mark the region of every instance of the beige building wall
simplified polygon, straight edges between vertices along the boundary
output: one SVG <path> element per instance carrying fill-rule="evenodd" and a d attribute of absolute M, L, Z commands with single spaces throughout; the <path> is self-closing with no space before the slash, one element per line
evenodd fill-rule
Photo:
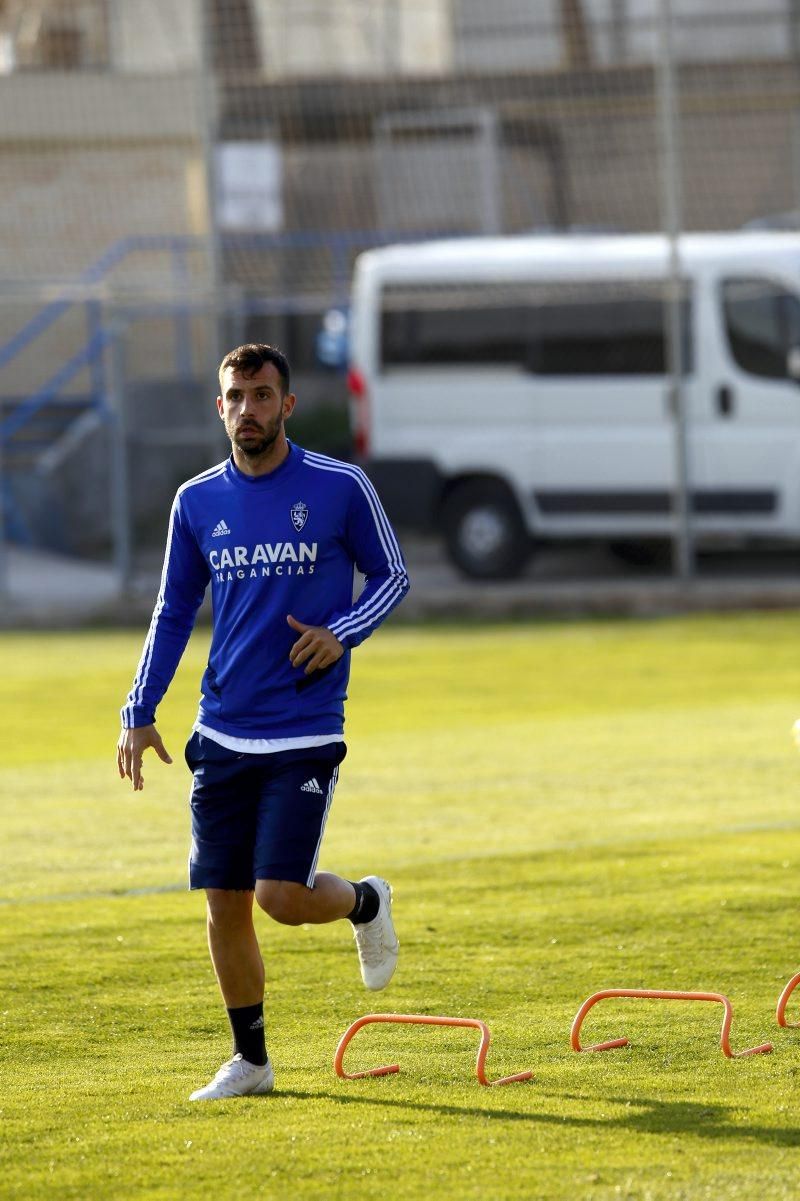
<path fill-rule="evenodd" d="M 119 251 L 117 266 L 97 280 L 94 294 L 104 305 L 115 299 L 165 298 L 176 290 L 172 261 L 166 251 L 120 253 L 128 239 L 205 233 L 207 227 L 200 85 L 197 73 L 153 77 L 76 73 L 20 73 L 0 77 L 0 147 L 4 168 L 0 175 L 0 278 L 4 283 L 0 312 L 0 346 L 6 343 L 42 305 L 60 294 L 58 281 L 76 282 L 94 263 Z M 3 395 L 28 394 L 85 343 L 85 317 L 78 303 L 37 344 L 3 368 L 0 389 Z M 202 247 L 187 258 L 186 269 L 194 293 L 209 292 L 208 256 Z M 84 378 L 77 376 L 70 386 L 73 391 L 86 391 Z M 156 343 L 152 352 L 158 361 L 163 349 Z"/>
<path fill-rule="evenodd" d="M 387 71 L 403 74 L 439 74 L 451 69 L 453 58 L 450 0 L 334 0 L 255 0 L 253 7 L 260 35 L 263 65 L 266 78 L 358 76 L 380 75 Z"/>
<path fill-rule="evenodd" d="M 198 0 L 109 0 L 110 57 L 115 69 L 122 72 L 139 72 L 149 75 L 159 72 L 183 72 L 197 70 L 202 60 L 201 5 Z"/>

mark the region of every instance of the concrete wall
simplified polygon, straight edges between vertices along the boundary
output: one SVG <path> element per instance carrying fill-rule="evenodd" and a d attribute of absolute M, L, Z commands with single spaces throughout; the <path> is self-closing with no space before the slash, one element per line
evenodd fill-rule
<path fill-rule="evenodd" d="M 59 293 L 58 281 L 77 281 L 91 266 L 127 239 L 203 233 L 207 227 L 202 139 L 202 99 L 197 75 L 139 77 L 84 73 L 22 73 L 0 77 L 0 148 L 4 168 L 0 175 L 0 347 L 34 314 Z M 4 367 L 0 389 L 3 395 L 21 394 L 37 387 L 85 341 L 85 319 L 79 304 L 34 347 Z M 172 261 L 166 252 L 135 252 L 122 257 L 112 272 L 103 275 L 97 293 L 98 300 L 168 296 L 176 287 Z M 208 292 L 208 256 L 202 249 L 188 258 L 184 268 L 196 293 Z M 70 387 L 82 391 L 83 379 L 77 378 Z M 157 342 L 151 353 L 162 354 Z"/>
<path fill-rule="evenodd" d="M 421 144 L 410 201 L 400 214 L 381 211 L 374 122 L 381 114 L 477 107 L 496 113 L 500 139 L 497 178 L 501 230 L 509 233 L 546 225 L 590 225 L 632 230 L 657 228 L 660 218 L 657 121 L 652 69 L 622 71 L 564 72 L 350 80 L 330 79 L 304 84 L 227 83 L 221 102 L 221 137 L 262 139 L 267 123 L 283 152 L 283 206 L 287 230 L 381 230 L 389 221 L 411 233 L 441 229 L 443 185 L 469 196 L 475 189 L 474 155 L 466 153 L 460 165 Z M 197 74 L 139 76 L 81 73 L 0 76 L 0 146 L 5 169 L 0 175 L 0 347 L 58 290 L 58 281 L 73 280 L 124 238 L 203 233 L 207 226 L 203 148 L 204 84 Z M 789 60 L 682 67 L 680 80 L 686 225 L 694 229 L 732 228 L 765 213 L 797 207 L 800 175 L 800 84 Z M 254 253 L 248 247 L 225 255 L 225 276 L 242 288 L 323 308 L 334 299 L 334 262 L 328 248 Z M 31 350 L 4 368 L 0 395 L 22 395 L 36 388 L 85 341 L 85 313 L 77 306 Z M 135 252 L 105 276 L 98 299 L 116 306 L 168 299 L 175 286 L 168 254 Z M 143 320 L 131 346 L 129 369 L 137 379 L 174 356 L 175 327 L 168 315 Z M 185 266 L 193 297 L 209 296 L 209 260 L 203 245 Z M 203 375 L 209 326 L 198 317 L 192 328 L 194 368 Z M 475 233 L 481 230 L 481 205 L 471 199 Z M 87 391 L 87 372 L 69 384 L 74 392 Z M 414 157 L 413 143 L 404 144 L 401 155 Z"/>

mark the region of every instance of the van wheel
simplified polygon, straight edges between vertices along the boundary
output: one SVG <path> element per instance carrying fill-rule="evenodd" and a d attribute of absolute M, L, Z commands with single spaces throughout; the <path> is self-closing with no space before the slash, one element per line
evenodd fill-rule
<path fill-rule="evenodd" d="M 514 497 L 500 481 L 474 481 L 457 486 L 445 500 L 442 512 L 442 522 L 448 554 L 455 566 L 470 577 L 484 579 L 506 579 L 518 577 L 525 567 L 531 551 L 531 543 Z"/>

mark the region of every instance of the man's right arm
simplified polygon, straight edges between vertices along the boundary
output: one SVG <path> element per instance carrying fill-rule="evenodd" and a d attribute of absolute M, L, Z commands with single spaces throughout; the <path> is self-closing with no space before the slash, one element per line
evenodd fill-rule
<path fill-rule="evenodd" d="M 171 682 L 189 638 L 210 577 L 208 567 L 187 520 L 179 492 L 172 509 L 159 593 L 132 687 L 121 713 L 123 731 L 118 746 L 118 765 L 126 762 L 132 768 L 134 753 L 150 746 L 163 748 L 160 737 L 154 730 L 156 709 Z"/>
<path fill-rule="evenodd" d="M 141 790 L 144 785 L 142 770 L 143 752 L 150 746 L 167 765 L 173 763 L 154 724 L 142 727 L 122 729 L 117 746 L 117 762 L 120 778 L 127 778 L 131 779 L 134 790 Z"/>

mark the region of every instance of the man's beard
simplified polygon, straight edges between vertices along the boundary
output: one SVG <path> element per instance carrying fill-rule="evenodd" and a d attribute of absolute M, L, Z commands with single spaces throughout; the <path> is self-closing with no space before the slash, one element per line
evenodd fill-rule
<path fill-rule="evenodd" d="M 281 418 L 277 418 L 272 424 L 265 429 L 258 428 L 258 435 L 254 424 L 249 427 L 251 433 L 240 430 L 234 432 L 228 431 L 232 442 L 248 458 L 257 458 L 268 452 L 272 447 L 280 434 L 283 423 Z"/>

